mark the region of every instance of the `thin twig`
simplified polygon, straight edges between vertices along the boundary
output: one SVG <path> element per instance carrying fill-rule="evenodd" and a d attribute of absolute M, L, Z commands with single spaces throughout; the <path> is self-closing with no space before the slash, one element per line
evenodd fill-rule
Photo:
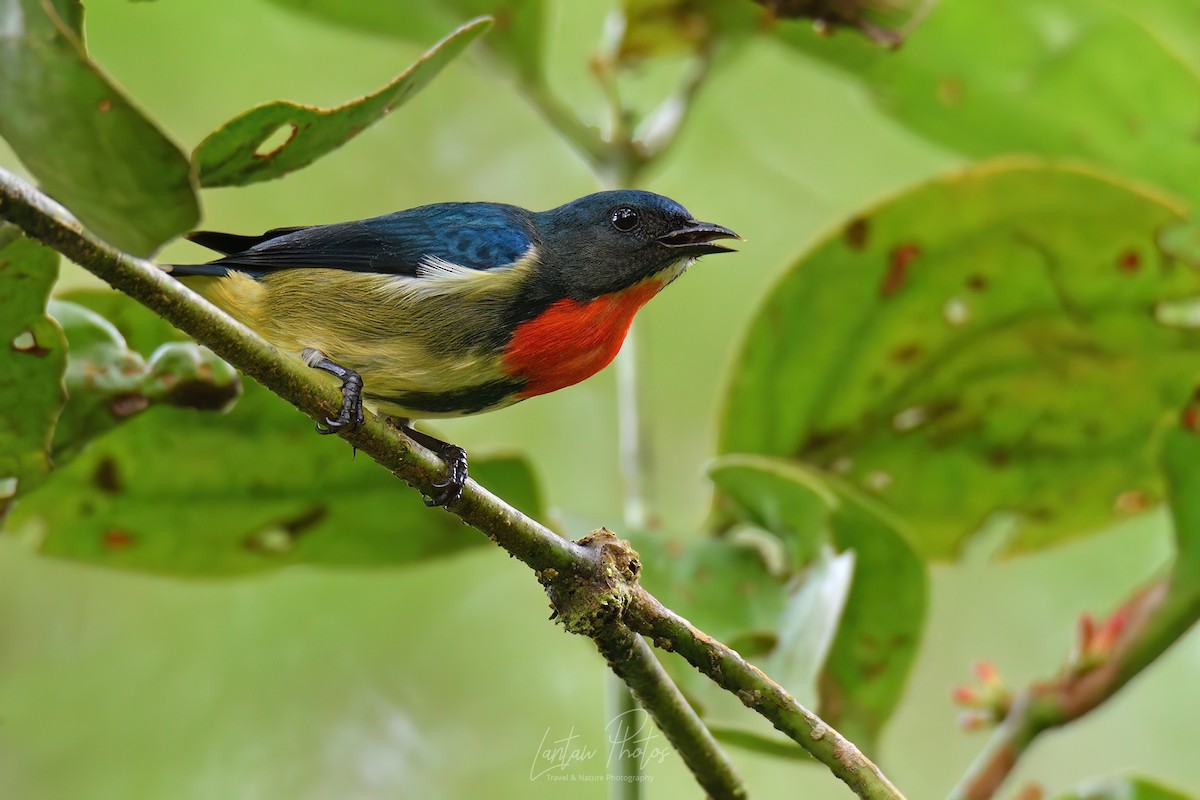
<path fill-rule="evenodd" d="M 616 675 L 622 679 L 639 703 L 644 707 L 677 750 L 704 790 L 711 798 L 745 798 L 747 794 L 732 764 L 710 732 L 679 691 L 663 691 L 667 687 L 675 688 L 673 683 L 644 640 L 622 623 L 609 627 L 593 639 Z M 689 731 L 693 742 L 704 743 L 703 750 L 674 739 L 678 731 Z M 636 748 L 628 747 L 632 759 L 638 761 Z"/>
<path fill-rule="evenodd" d="M 473 481 L 468 481 L 461 498 L 447 509 L 536 571 L 554 601 L 569 595 L 567 629 L 597 637 L 609 626 L 627 622 L 631 630 L 651 637 L 656 645 L 683 654 L 694 666 L 737 695 L 830 768 L 861 797 L 868 800 L 899 800 L 903 797 L 857 749 L 726 646 L 701 633 L 636 585 L 637 569 L 614 569 L 613 550 L 635 565 L 636 552 L 610 535 L 571 542 L 503 502 Z M 121 252 L 93 237 L 64 209 L 24 181 L 0 169 L 0 217 L 17 225 L 29 236 L 54 249 L 155 312 L 314 419 L 324 419 L 341 407 L 341 393 L 296 359 L 280 353 L 251 330 L 241 325 L 150 263 Z M 369 414 L 365 424 L 341 437 L 401 479 L 426 493 L 445 471 L 440 458 L 413 443 L 380 418 Z M 689 752 L 686 761 L 708 752 L 709 744 L 697 740 L 691 726 L 672 727 L 669 735 Z M 661 719 L 674 726 L 678 714 L 662 712 Z M 590 581 L 610 588 L 578 591 Z M 677 693 L 677 687 L 662 685 L 659 691 Z M 585 618 L 595 623 L 590 627 L 579 624 Z"/>

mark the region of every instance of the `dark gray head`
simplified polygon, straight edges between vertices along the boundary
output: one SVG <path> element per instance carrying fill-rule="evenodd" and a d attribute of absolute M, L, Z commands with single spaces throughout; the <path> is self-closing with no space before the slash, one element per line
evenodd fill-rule
<path fill-rule="evenodd" d="M 715 243 L 719 239 L 740 238 L 736 233 L 722 226 L 696 221 L 684 207 L 664 196 L 637 190 L 615 190 L 589 195 L 557 208 L 533 215 L 541 243 L 540 258 L 546 277 L 557 278 L 568 297 L 582 300 L 621 290 L 669 268 L 681 261 L 712 253 L 732 252 L 731 248 Z"/>

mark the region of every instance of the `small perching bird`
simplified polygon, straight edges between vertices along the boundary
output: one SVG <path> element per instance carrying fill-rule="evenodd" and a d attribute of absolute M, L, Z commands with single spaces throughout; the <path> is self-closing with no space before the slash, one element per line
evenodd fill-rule
<path fill-rule="evenodd" d="M 282 350 L 302 356 L 307 364 L 342 380 L 343 405 L 339 414 L 317 430 L 330 434 L 363 422 L 363 404 L 395 418 L 407 435 L 440 455 L 449 470 L 428 504 L 441 506 L 458 500 L 468 473 L 465 451 L 410 427 L 413 419 L 462 416 L 497 409 L 578 383 L 606 366 L 617 354 L 637 311 L 701 255 L 731 251 L 715 241 L 740 237 L 728 228 L 695 220 L 679 203 L 646 191 L 620 190 L 593 194 L 543 213 L 497 203 L 439 203 L 354 222 L 270 230 L 259 237 L 195 231 L 188 238 L 225 256 L 205 264 L 164 267 L 189 285 Z"/>

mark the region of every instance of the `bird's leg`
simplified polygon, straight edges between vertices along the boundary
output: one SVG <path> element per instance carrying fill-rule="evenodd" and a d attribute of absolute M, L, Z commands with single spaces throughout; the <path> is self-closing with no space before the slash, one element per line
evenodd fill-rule
<path fill-rule="evenodd" d="M 330 434 L 339 432 L 348 427 L 353 430 L 360 426 L 365 420 L 362 396 L 363 380 L 356 371 L 338 365 L 317 351 L 306 348 L 303 354 L 306 362 L 311 367 L 331 374 L 342 381 L 341 389 L 343 397 L 342 407 L 336 419 L 326 418 L 324 426 L 317 422 L 316 429 L 319 434 Z"/>
<path fill-rule="evenodd" d="M 445 480 L 432 483 L 435 491 L 431 496 L 423 500 L 428 507 L 445 506 L 457 501 L 461 496 L 468 474 L 468 464 L 466 452 L 463 448 L 443 441 L 413 428 L 408 419 L 396 419 L 399 429 L 412 440 L 435 453 L 443 460 L 447 469 L 447 476 Z"/>

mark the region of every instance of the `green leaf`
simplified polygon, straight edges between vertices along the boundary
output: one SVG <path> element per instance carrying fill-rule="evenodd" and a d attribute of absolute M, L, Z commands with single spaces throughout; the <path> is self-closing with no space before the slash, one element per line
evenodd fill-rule
<path fill-rule="evenodd" d="M 785 600 L 784 584 L 778 575 L 773 575 L 768 561 L 753 543 L 729 538 L 692 537 L 680 538 L 657 532 L 632 532 L 629 537 L 638 552 L 643 568 L 640 582 L 667 606 L 682 614 L 707 633 L 722 641 L 756 637 L 773 641 Z"/>
<path fill-rule="evenodd" d="M 484 542 L 446 512 L 425 508 L 420 496 L 368 459 L 355 457 L 346 444 L 318 437 L 294 408 L 255 384 L 247 383 L 243 398 L 229 414 L 220 416 L 165 406 L 134 419 L 97 441 L 13 511 L 17 523 L 38 518 L 45 526 L 42 553 L 105 566 L 191 577 L 225 576 L 255 572 L 292 564 L 350 567 L 395 566 L 455 552 Z M 543 513 L 529 464 L 514 458 L 475 458 L 471 475 L 531 515 Z"/>
<path fill-rule="evenodd" d="M 839 628 L 854 581 L 856 558 L 852 551 L 835 555 L 827 549 L 817 556 L 804 573 L 802 582 L 790 595 L 780 623 L 777 644 L 763 663 L 764 671 L 793 695 L 806 698 L 814 696 L 832 645 L 839 633 Z"/>
<path fill-rule="evenodd" d="M 823 479 L 809 470 L 783 460 L 735 456 L 721 458 L 709 468 L 708 475 L 725 497 L 737 504 L 740 517 L 781 537 L 792 558 L 793 568 L 799 569 L 809 564 L 818 554 L 822 546 L 829 544 L 828 519 L 837 500 Z"/>
<path fill-rule="evenodd" d="M 234 369 L 205 348 L 188 342 L 167 342 L 157 347 L 148 360 L 129 348 L 118 329 L 101 315 L 82 305 L 61 300 L 51 300 L 48 310 L 66 334 L 69 350 L 65 380 L 68 401 L 55 427 L 52 450 L 55 467 L 61 468 L 76 456 L 87 443 L 154 405 L 164 404 L 200 410 L 221 411 L 231 406 L 241 394 L 241 383 Z M 88 292 L 85 296 L 107 296 L 113 293 Z"/>
<path fill-rule="evenodd" d="M 43 527 L 42 553 L 106 566 L 190 577 L 235 576 L 292 564 L 348 567 L 394 566 L 457 551 L 484 542 L 448 513 L 424 507 L 420 496 L 365 457 L 356 458 L 346 443 L 316 435 L 309 421 L 288 404 L 250 381 L 242 398 L 229 414 L 198 413 L 190 408 L 162 406 L 135 417 L 95 441 L 11 511 L 17 523 L 39 520 Z M 545 515 L 530 465 L 516 457 L 473 458 L 471 475 L 531 516 Z M 128 298 L 99 300 L 80 293 L 72 298 L 121 308 L 113 318 L 125 340 L 164 351 L 156 334 L 178 335 Z"/>
<path fill-rule="evenodd" d="M 1021 515 L 1008 550 L 1029 550 L 1100 529 L 1121 516 L 1149 508 L 1163 498 L 1150 436 L 1163 410 L 1178 406 L 1190 391 L 1200 330 L 1160 322 L 1155 316 L 1170 303 L 1193 301 L 1200 293 L 1198 273 L 1160 251 L 1155 234 L 1180 214 L 1160 198 L 1081 170 L 1014 158 L 973 168 L 903 194 L 879 208 L 866 212 L 806 252 L 770 295 L 752 323 L 730 384 L 720 430 L 720 451 L 783 456 L 837 475 L 879 497 L 905 520 L 917 551 L 929 558 L 950 556 L 994 512 L 1005 510 Z"/>
<path fill-rule="evenodd" d="M 1155 182 L 1197 202 L 1200 198 L 1200 148 L 1195 145 L 1200 124 L 1200 55 L 1200 28 L 1192 7 L 1186 3 L 1074 0 L 1029 0 L 1005 3 L 941 2 L 899 52 L 883 52 L 854 37 L 816 37 L 805 25 L 781 24 L 776 29 L 781 37 L 810 56 L 832 64 L 861 79 L 880 110 L 936 142 L 970 156 L 983 157 L 1014 152 L 1035 153 L 1086 160 Z"/>
<path fill-rule="evenodd" d="M 192 154 L 202 183 L 206 187 L 241 185 L 277 178 L 296 170 L 335 150 L 410 99 L 492 24 L 489 20 L 479 19 L 460 27 L 432 48 L 393 81 L 372 95 L 333 109 L 322 109 L 284 101 L 277 101 L 254 108 L 231 120 L 205 138 Z M 277 146 L 264 145 L 281 129 L 288 132 L 287 139 Z"/>
<path fill-rule="evenodd" d="M 879 734 L 899 703 L 918 650 L 927 607 L 928 581 L 923 564 L 893 521 L 870 501 L 846 487 L 830 522 L 835 546 L 842 551 L 854 553 L 854 580 L 818 683 L 819 714 L 867 753 L 875 753 Z"/>
<path fill-rule="evenodd" d="M 888 517 L 874 502 L 840 481 L 819 476 L 809 469 L 781 459 L 734 455 L 720 459 L 709 472 L 719 489 L 736 502 L 740 514 L 787 540 L 800 536 L 832 544 L 842 555 L 820 554 L 814 559 L 799 587 L 791 594 L 780 625 L 778 643 L 763 667 L 790 691 L 804 697 L 816 690 L 821 716 L 866 751 L 874 751 L 879 734 L 898 703 L 917 652 L 925 618 L 928 588 L 924 567 L 900 531 L 900 523 Z"/>
<path fill-rule="evenodd" d="M 1189 404 L 1166 425 L 1162 435 L 1161 462 L 1174 529 L 1176 549 L 1175 571 L 1185 579 L 1175 583 L 1194 587 L 1200 574 L 1200 396 L 1193 396 Z"/>
<path fill-rule="evenodd" d="M 189 162 L 179 149 L 119 91 L 87 56 L 79 32 L 83 12 L 77 0 L 55 0 L 54 6 L 35 0 L 0 0 L 0 97 L 0 133 L 44 189 L 73 212 L 88 227 L 111 244 L 137 255 L 148 255 L 166 241 L 193 227 L 200 214 Z"/>
<path fill-rule="evenodd" d="M 340 0 L 270 0 L 277 5 L 375 35 L 385 35 L 409 41 L 423 42 L 437 35 L 447 26 L 481 15 L 491 16 L 495 21 L 495 29 L 485 42 L 489 51 L 526 82 L 537 83 L 543 76 L 545 8 L 544 0 L 407 0 L 403 3 L 347 3 Z"/>
<path fill-rule="evenodd" d="M 46 300 L 58 274 L 58 254 L 16 234 L 12 227 L 0 225 L 0 520 L 4 516 L 13 498 L 26 493 L 43 480 L 52 468 L 50 453 L 51 437 L 65 398 L 62 382 L 67 358 L 67 346 L 62 331 L 45 312 Z"/>
<path fill-rule="evenodd" d="M 1191 800 L 1192 796 L 1180 792 L 1144 778 L 1132 777 L 1121 777 L 1094 782 L 1067 792 L 1057 796 L 1057 800 Z"/>

